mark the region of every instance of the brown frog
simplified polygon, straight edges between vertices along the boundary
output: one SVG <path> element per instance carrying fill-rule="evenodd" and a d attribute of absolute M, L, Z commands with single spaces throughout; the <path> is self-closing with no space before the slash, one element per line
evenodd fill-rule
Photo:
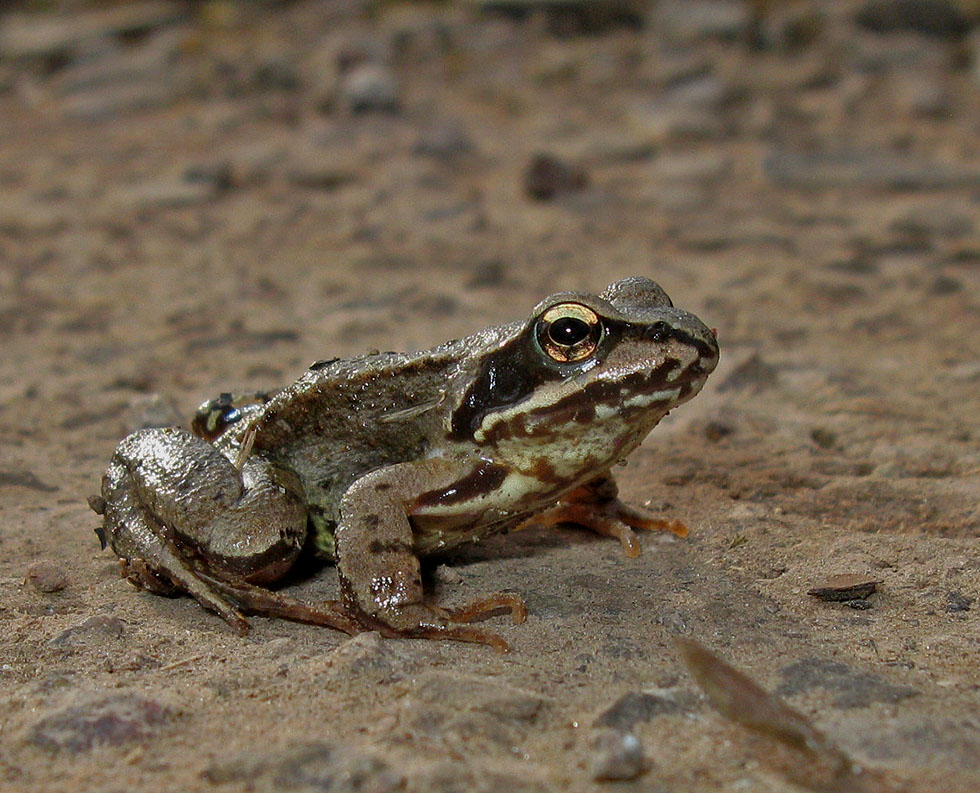
<path fill-rule="evenodd" d="M 719 360 L 715 334 L 693 315 L 675 308 L 657 283 L 636 277 L 617 281 L 599 295 L 563 292 L 541 301 L 526 321 L 499 326 L 414 354 L 385 353 L 314 363 L 295 383 L 277 393 L 237 399 L 227 395 L 201 406 L 191 432 L 176 428 L 140 430 L 125 438 L 115 451 L 92 508 L 105 517 L 100 535 L 122 559 L 126 576 L 137 585 L 161 593 L 187 592 L 243 632 L 248 628 L 244 613 L 274 616 L 328 626 L 349 633 L 376 629 L 386 636 L 442 638 L 507 646 L 499 636 L 467 624 L 505 610 L 523 622 L 525 606 L 516 594 L 498 593 L 453 611 L 437 607 L 423 597 L 419 558 L 514 528 L 534 517 L 539 523 L 574 522 L 620 539 L 631 557 L 640 551 L 631 527 L 686 532 L 681 524 L 647 515 L 620 503 L 609 467 L 625 458 L 669 411 L 696 395 Z M 266 589 L 288 571 L 306 546 L 337 564 L 342 599 L 315 605 Z"/>

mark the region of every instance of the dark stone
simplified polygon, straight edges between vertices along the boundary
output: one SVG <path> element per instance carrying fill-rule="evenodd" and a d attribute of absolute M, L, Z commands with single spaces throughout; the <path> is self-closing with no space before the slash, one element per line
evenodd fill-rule
<path fill-rule="evenodd" d="M 472 269 L 470 278 L 465 285 L 469 288 L 493 288 L 502 286 L 507 280 L 507 264 L 500 259 L 492 259 L 475 265 Z"/>
<path fill-rule="evenodd" d="M 639 692 L 631 692 L 624 695 L 595 719 L 592 726 L 599 727 L 609 727 L 624 731 L 630 731 L 638 722 L 649 722 L 654 716 L 675 713 L 681 709 L 681 705 L 676 700 L 663 696 Z"/>
<path fill-rule="evenodd" d="M 811 429 L 811 438 L 820 448 L 827 449 L 833 448 L 837 441 L 836 433 L 825 428 L 818 427 Z"/>
<path fill-rule="evenodd" d="M 103 647 L 106 641 L 121 638 L 125 631 L 125 623 L 117 617 L 95 615 L 62 631 L 49 642 L 49 646 L 57 648 L 67 648 L 95 643 Z"/>
<path fill-rule="evenodd" d="M 600 33 L 610 28 L 621 27 L 640 30 L 645 24 L 649 5 L 648 0 L 476 0 L 476 6 L 485 13 L 504 16 L 521 21 L 536 13 L 545 13 L 550 31 L 556 35 L 590 34 Z"/>
<path fill-rule="evenodd" d="M 734 432 L 734 428 L 727 424 L 717 421 L 709 421 L 705 426 L 704 431 L 705 437 L 712 442 L 717 442 L 730 435 Z"/>
<path fill-rule="evenodd" d="M 42 718 L 29 731 L 27 741 L 37 746 L 51 751 L 64 750 L 77 753 L 87 751 L 98 745 L 119 745 L 145 739 L 173 717 L 172 710 L 157 701 L 135 693 L 122 693 L 102 697 L 84 704 L 67 707 Z"/>
<path fill-rule="evenodd" d="M 810 589 L 807 594 L 824 601 L 851 601 L 861 599 L 865 599 L 875 592 L 877 586 L 880 582 L 866 575 L 854 574 L 830 575 L 820 585 Z"/>
<path fill-rule="evenodd" d="M 856 22 L 866 29 L 879 33 L 908 30 L 928 35 L 946 38 L 956 38 L 966 35 L 972 27 L 971 21 L 963 9 L 963 5 L 949 0 L 867 0 L 856 14 Z"/>
<path fill-rule="evenodd" d="M 780 672 L 784 681 L 775 691 L 781 696 L 789 696 L 819 689 L 835 694 L 832 705 L 841 709 L 850 709 L 864 707 L 877 702 L 893 703 L 918 695 L 919 691 L 911 687 L 893 684 L 874 674 L 854 670 L 843 663 L 824 659 L 809 657 L 785 667 Z"/>
<path fill-rule="evenodd" d="M 929 286 L 929 293 L 936 296 L 946 296 L 959 293 L 964 290 L 963 283 L 959 279 L 948 276 L 940 275 L 935 278 Z"/>
<path fill-rule="evenodd" d="M 525 193 L 534 200 L 549 200 L 559 195 L 583 190 L 588 184 L 588 177 L 584 170 L 548 154 L 538 154 L 532 160 L 525 173 L 524 182 Z"/>
<path fill-rule="evenodd" d="M 949 591 L 947 594 L 947 602 L 945 610 L 948 612 L 965 612 L 970 610 L 971 606 L 975 599 L 968 597 L 957 591 Z"/>

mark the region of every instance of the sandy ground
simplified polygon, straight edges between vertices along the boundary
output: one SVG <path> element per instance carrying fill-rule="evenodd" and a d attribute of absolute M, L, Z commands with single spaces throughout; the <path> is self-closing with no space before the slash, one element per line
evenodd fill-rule
<path fill-rule="evenodd" d="M 649 12 L 578 19 L 541 11 L 522 20 L 464 5 L 353 2 L 72 5 L 52 17 L 14 8 L 0 23 L 0 790 L 554 791 L 783 791 L 823 785 L 807 759 L 729 722 L 710 707 L 682 664 L 672 637 L 693 636 L 785 700 L 892 789 L 970 791 L 980 786 L 980 554 L 980 85 L 971 37 L 928 16 L 895 17 L 909 29 L 886 31 L 873 3 L 790 4 L 754 22 L 740 3 L 663 3 Z M 98 521 L 86 505 L 119 438 L 140 425 L 186 422 L 198 404 L 220 392 L 284 386 L 315 359 L 379 349 L 416 349 L 523 315 L 543 296 L 562 289 L 595 290 L 632 273 L 656 278 L 677 302 L 717 328 L 724 360 L 702 394 L 663 423 L 618 474 L 626 499 L 688 522 L 690 537 L 646 536 L 641 557 L 626 559 L 617 543 L 573 530 L 527 530 L 459 553 L 432 574 L 433 596 L 447 605 L 506 588 L 525 595 L 531 616 L 521 627 L 494 620 L 513 652 L 435 641 L 391 641 L 257 618 L 245 639 L 193 602 L 134 591 L 92 532 Z M 822 602 L 806 593 L 838 573 L 878 580 L 878 591 L 857 603 Z M 286 591 L 312 600 L 336 596 L 335 572 L 328 566 L 292 581 Z M 560 165 L 529 186 L 529 166 L 542 153 Z"/>

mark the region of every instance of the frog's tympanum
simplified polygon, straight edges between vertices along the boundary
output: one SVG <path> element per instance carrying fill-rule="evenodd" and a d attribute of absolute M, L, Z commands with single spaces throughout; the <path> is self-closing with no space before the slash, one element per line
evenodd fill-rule
<path fill-rule="evenodd" d="M 349 633 L 376 629 L 386 636 L 442 638 L 507 646 L 499 636 L 468 624 L 504 611 L 521 623 L 526 609 L 517 594 L 498 593 L 451 611 L 425 601 L 418 559 L 515 528 L 533 518 L 542 523 L 573 522 L 619 538 L 630 557 L 640 553 L 632 528 L 686 531 L 682 525 L 646 514 L 620 503 L 609 468 L 626 457 L 670 410 L 696 395 L 719 359 L 715 334 L 693 315 L 675 308 L 661 287 L 646 278 L 627 278 L 598 294 L 558 293 L 541 302 L 526 321 L 496 327 L 414 354 L 383 353 L 314 363 L 295 383 L 277 393 L 218 398 L 201 407 L 190 432 L 176 428 L 138 430 L 117 447 L 92 507 L 105 517 L 98 534 L 121 557 L 125 575 L 136 585 L 158 593 L 187 592 L 241 631 L 248 629 L 244 614 L 268 615 L 328 626 Z M 337 563 L 341 600 L 314 604 L 288 597 L 265 587 L 285 575 L 305 548 Z"/>

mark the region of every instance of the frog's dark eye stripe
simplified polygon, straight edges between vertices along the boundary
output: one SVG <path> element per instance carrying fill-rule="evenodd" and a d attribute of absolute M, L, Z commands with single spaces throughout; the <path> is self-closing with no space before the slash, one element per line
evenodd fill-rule
<path fill-rule="evenodd" d="M 536 339 L 541 350 L 553 360 L 560 363 L 581 361 L 593 354 L 599 345 L 603 332 L 602 322 L 596 313 L 586 306 L 576 303 L 564 303 L 549 308 L 538 321 L 536 329 Z"/>

